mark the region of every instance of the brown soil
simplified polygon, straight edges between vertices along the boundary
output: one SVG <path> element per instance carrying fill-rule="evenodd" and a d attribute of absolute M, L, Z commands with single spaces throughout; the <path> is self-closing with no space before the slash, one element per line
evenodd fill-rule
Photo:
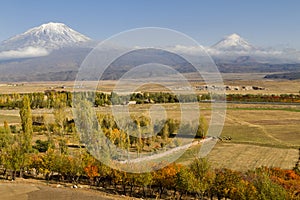
<path fill-rule="evenodd" d="M 133 199 L 135 198 L 116 195 L 109 194 L 104 192 L 98 191 L 91 189 L 87 186 L 78 186 L 78 188 L 72 188 L 70 184 L 66 185 L 54 184 L 47 184 L 46 182 L 37 180 L 29 179 L 18 179 L 15 181 L 0 181 L 0 194 L 1 200 L 79 200 L 83 199 L 94 200 L 98 199 L 105 200 L 111 200 L 115 199 L 119 200 L 124 199 Z"/>

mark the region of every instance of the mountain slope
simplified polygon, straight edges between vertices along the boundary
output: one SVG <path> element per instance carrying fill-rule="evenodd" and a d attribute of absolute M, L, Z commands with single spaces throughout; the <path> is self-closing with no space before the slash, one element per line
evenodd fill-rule
<path fill-rule="evenodd" d="M 92 40 L 86 36 L 85 36 L 80 33 L 75 31 L 64 24 L 60 23 L 55 23 L 51 22 L 37 27 L 35 27 L 21 34 L 15 36 L 7 40 L 3 41 L 0 45 L 0 59 L 11 58 L 21 58 L 43 56 L 47 55 L 53 50 L 58 49 L 66 47 L 70 47 L 79 46 L 86 42 Z"/>

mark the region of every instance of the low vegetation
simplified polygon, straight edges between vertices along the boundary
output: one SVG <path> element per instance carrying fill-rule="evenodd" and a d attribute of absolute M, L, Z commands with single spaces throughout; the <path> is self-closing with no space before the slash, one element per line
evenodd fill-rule
<path fill-rule="evenodd" d="M 282 79 L 295 80 L 300 79 L 300 72 L 289 72 L 287 73 L 279 73 L 266 75 L 264 78 L 269 79 Z"/>

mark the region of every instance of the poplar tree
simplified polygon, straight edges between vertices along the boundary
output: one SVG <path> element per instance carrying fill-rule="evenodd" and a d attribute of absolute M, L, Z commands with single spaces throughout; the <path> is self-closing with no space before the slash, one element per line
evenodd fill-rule
<path fill-rule="evenodd" d="M 22 129 L 22 137 L 21 135 L 22 142 L 22 146 L 25 152 L 26 153 L 30 152 L 30 151 L 32 147 L 31 143 L 32 139 L 33 130 L 32 125 L 32 116 L 30 104 L 30 100 L 28 96 L 26 95 L 25 95 L 22 102 L 20 110 L 20 114 Z"/>

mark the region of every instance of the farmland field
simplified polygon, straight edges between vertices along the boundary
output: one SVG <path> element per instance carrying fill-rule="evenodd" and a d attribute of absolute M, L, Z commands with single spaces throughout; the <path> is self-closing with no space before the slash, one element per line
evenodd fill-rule
<path fill-rule="evenodd" d="M 298 158 L 298 149 L 300 146 L 300 128 L 299 107 L 277 106 L 250 104 L 246 105 L 230 104 L 228 107 L 226 119 L 222 133 L 221 138 L 225 136 L 226 138 L 231 137 L 230 141 L 227 140 L 219 141 L 207 157 L 215 168 L 224 167 L 243 171 L 261 166 L 278 167 L 290 169 L 294 166 Z M 187 152 L 179 161 L 180 162 L 187 164 L 189 160 L 195 157 L 197 150 L 196 146 Z"/>
<path fill-rule="evenodd" d="M 276 166 L 284 168 L 291 168 L 296 162 L 300 145 L 300 105 L 296 104 L 292 105 L 268 104 L 245 104 L 227 103 L 227 113 L 225 122 L 222 133 L 220 137 L 231 138 L 231 140 L 227 140 L 219 141 L 208 157 L 214 167 L 226 167 L 234 169 L 244 170 L 263 165 L 270 166 Z M 258 91 L 226 91 L 229 93 L 271 94 L 292 93 L 297 94 L 300 89 L 300 84 L 296 81 L 270 81 L 262 80 L 263 74 L 255 74 L 256 79 L 244 75 L 232 74 L 225 74 L 225 84 L 232 85 L 254 85 L 266 88 L 266 90 Z M 53 89 L 57 91 L 67 90 L 72 91 L 74 82 L 38 82 L 36 83 L 25 83 L 17 85 L 11 85 L 1 84 L 0 89 L 1 93 L 41 92 L 46 90 Z M 5 119 L 11 125 L 16 125 L 20 123 L 19 110 L 0 110 L 0 120 L 1 124 Z M 154 104 L 160 108 L 164 108 L 166 116 L 169 118 L 180 119 L 181 110 L 179 104 Z M 141 105 L 129 105 L 129 112 L 134 115 L 143 114 L 149 114 L 149 109 L 154 105 L 148 104 Z M 200 112 L 209 122 L 211 115 L 211 108 L 209 103 L 199 103 Z M 33 115 L 41 115 L 48 116 L 48 120 L 54 120 L 52 115 L 53 109 L 36 109 L 32 111 Z M 104 81 L 98 85 L 98 89 L 105 92 L 110 92 L 114 86 L 115 81 Z M 187 164 L 194 157 L 195 147 L 193 147 L 178 161 Z M 98 113 L 106 113 L 111 112 L 111 108 L 107 106 L 95 108 Z M 142 91 L 161 91 L 161 88 L 148 85 Z M 66 112 L 66 116 L 71 117 L 72 113 L 70 107 Z M 192 82 L 195 85 L 203 84 L 200 80 Z M 40 134 L 35 136 L 34 140 L 43 138 Z"/>
<path fill-rule="evenodd" d="M 256 86 L 261 87 L 266 89 L 264 90 L 237 90 L 227 91 L 227 93 L 246 94 L 299 94 L 300 88 L 299 81 L 295 80 L 294 81 L 288 80 L 266 80 L 262 78 L 268 73 L 226 73 L 222 74 L 224 82 L 224 85 L 235 86 Z M 73 91 L 74 85 L 74 81 L 60 81 L 54 82 L 46 81 L 44 82 L 24 82 L 0 83 L 0 94 L 7 93 L 21 93 L 40 92 L 44 92 L 45 90 L 68 91 Z M 100 82 L 92 81 L 85 82 L 85 85 L 82 86 L 83 90 L 97 86 L 97 90 L 104 92 L 111 92 L 114 88 L 118 81 L 112 80 L 104 80 Z M 206 84 L 199 76 L 198 74 L 190 73 L 185 74 L 191 85 L 193 87 Z M 149 80 L 149 84 L 144 85 L 139 89 L 143 91 L 159 92 L 165 89 L 157 84 L 151 83 L 150 84 L 151 80 Z M 174 82 L 174 78 L 170 77 L 173 79 L 168 80 L 164 80 L 168 82 L 163 82 L 164 85 L 178 87 L 178 82 Z M 132 88 L 135 85 L 127 85 L 122 87 Z M 200 90 L 199 93 L 203 93 Z"/>
<path fill-rule="evenodd" d="M 236 170 L 245 171 L 259 167 L 263 166 L 274 167 L 280 167 L 284 169 L 290 169 L 294 167 L 296 162 L 298 158 L 298 149 L 289 149 L 261 146 L 244 144 L 224 143 L 218 143 L 211 152 L 208 157 L 209 160 L 215 168 L 228 168 Z"/>
<path fill-rule="evenodd" d="M 232 137 L 230 141 L 227 140 L 219 141 L 211 152 L 208 157 L 214 167 L 224 167 L 241 170 L 245 170 L 261 166 L 275 166 L 283 168 L 292 168 L 297 160 L 298 156 L 298 150 L 300 143 L 300 129 L 299 106 L 279 105 L 238 104 L 228 104 L 227 114 L 221 137 Z M 11 124 L 15 124 L 20 122 L 18 110 L 1 110 L 0 115 L 1 121 L 6 120 Z M 180 119 L 180 106 L 177 104 L 159 104 L 164 107 L 168 116 L 176 119 Z M 147 112 L 151 105 L 130 105 L 130 112 L 134 114 L 143 113 Z M 209 120 L 211 111 L 210 104 L 200 103 L 201 114 Z M 186 164 L 195 156 L 196 147 L 192 147 L 191 151 L 195 150 L 194 153 L 187 152 L 183 157 L 179 159 L 179 162 Z M 52 110 L 42 109 L 44 110 L 33 110 L 33 115 L 47 114 L 51 116 Z M 96 112 L 102 113 L 106 113 L 110 111 L 110 107 L 99 107 Z M 43 138 L 40 135 L 36 135 L 34 140 Z M 71 111 L 69 108 L 68 115 L 71 116 Z"/>

